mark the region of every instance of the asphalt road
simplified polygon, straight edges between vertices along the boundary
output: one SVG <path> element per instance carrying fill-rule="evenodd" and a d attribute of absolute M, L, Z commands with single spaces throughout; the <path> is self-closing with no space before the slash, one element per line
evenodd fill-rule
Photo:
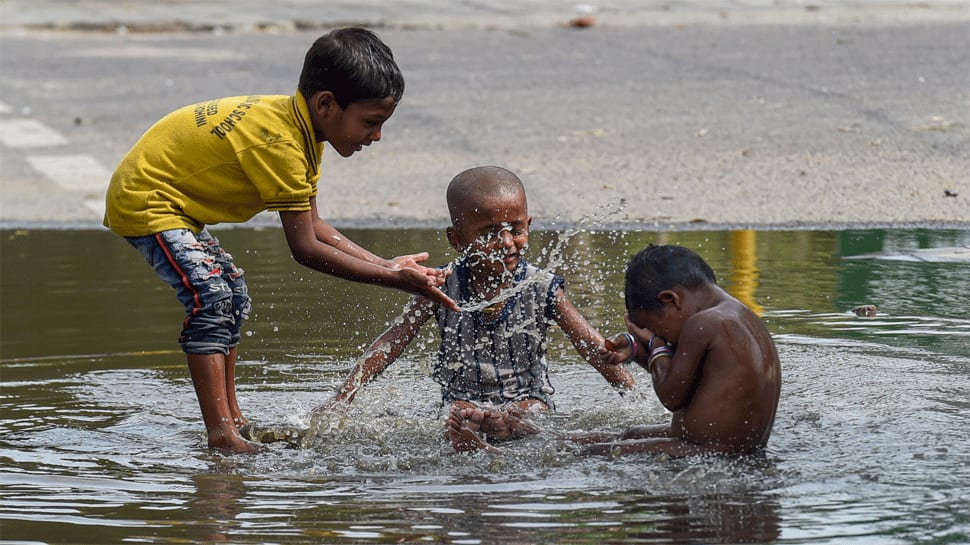
<path fill-rule="evenodd" d="M 347 160 L 326 151 L 319 200 L 321 214 L 339 226 L 441 226 L 447 221 L 443 190 L 454 173 L 478 164 L 499 164 L 518 172 L 528 187 L 531 211 L 539 226 L 578 224 L 636 229 L 731 228 L 836 228 L 846 226 L 970 226 L 970 18 L 914 18 L 912 22 L 848 19 L 832 21 L 710 22 L 698 17 L 669 22 L 604 24 L 581 30 L 560 24 L 500 25 L 387 25 L 377 30 L 394 51 L 408 82 L 404 100 L 385 127 L 383 141 Z M 149 125 L 175 107 L 221 96 L 294 92 L 304 52 L 322 28 L 231 28 L 189 32 L 79 31 L 77 27 L 5 27 L 0 42 L 0 227 L 98 227 L 102 194 L 114 165 Z M 272 223 L 274 218 L 261 214 L 255 223 Z"/>

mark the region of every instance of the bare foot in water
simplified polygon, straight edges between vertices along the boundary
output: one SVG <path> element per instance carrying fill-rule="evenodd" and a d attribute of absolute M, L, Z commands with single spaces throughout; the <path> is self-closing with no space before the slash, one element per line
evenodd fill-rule
<path fill-rule="evenodd" d="M 480 408 L 461 408 L 452 406 L 447 423 L 446 435 L 456 452 L 469 452 L 477 450 L 485 450 L 492 453 L 501 453 L 500 450 L 488 444 L 479 434 L 485 414 Z"/>
<path fill-rule="evenodd" d="M 540 433 L 540 428 L 528 419 L 528 410 L 515 406 L 511 406 L 503 410 L 487 408 L 480 408 L 484 414 L 484 418 L 481 423 L 479 431 L 491 439 L 502 441 L 512 439 L 518 439 L 528 435 Z"/>
<path fill-rule="evenodd" d="M 233 427 L 232 432 L 218 432 L 208 434 L 208 447 L 220 450 L 228 454 L 256 454 L 265 450 L 264 446 L 258 443 L 247 440 L 241 436 L 237 430 Z"/>

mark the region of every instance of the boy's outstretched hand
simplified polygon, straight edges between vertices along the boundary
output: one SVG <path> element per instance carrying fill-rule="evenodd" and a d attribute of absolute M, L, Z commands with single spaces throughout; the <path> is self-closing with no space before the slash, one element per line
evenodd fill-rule
<path fill-rule="evenodd" d="M 444 306 L 456 312 L 460 311 L 458 305 L 438 288 L 442 285 L 450 274 L 450 270 L 426 267 L 417 263 L 427 260 L 430 255 L 426 252 L 401 256 L 390 259 L 391 268 L 403 272 L 401 289 L 410 293 L 427 297 L 436 303 Z"/>

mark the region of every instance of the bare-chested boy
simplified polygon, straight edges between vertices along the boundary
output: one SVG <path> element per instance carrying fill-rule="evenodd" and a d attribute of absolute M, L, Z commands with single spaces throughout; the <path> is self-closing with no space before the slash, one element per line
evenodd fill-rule
<path fill-rule="evenodd" d="M 563 278 L 528 264 L 522 255 L 528 243 L 531 220 L 524 188 L 517 175 L 501 167 L 476 167 L 458 174 L 447 187 L 447 200 L 452 223 L 447 229 L 448 242 L 462 255 L 451 265 L 449 278 L 441 289 L 462 307 L 459 313 L 425 296 L 412 298 L 401 316 L 370 347 L 333 398 L 314 411 L 327 410 L 352 401 L 358 390 L 396 360 L 431 316 L 435 318 L 441 342 L 432 375 L 442 388 L 443 402 L 451 407 L 446 435 L 457 451 L 493 448 L 486 440 L 514 438 L 539 431 L 527 418 L 533 411 L 553 408 L 553 388 L 548 377 L 546 355 L 548 327 L 558 324 L 580 354 L 611 384 L 621 390 L 633 388 L 634 378 L 618 363 L 624 360 L 619 352 L 605 349 L 605 339 L 585 319 L 564 294 Z"/>
<path fill-rule="evenodd" d="M 619 434 L 596 433 L 569 437 L 575 441 L 588 444 L 587 452 L 595 454 L 665 453 L 676 457 L 705 453 L 744 454 L 759 451 L 766 446 L 772 429 L 780 394 L 781 376 L 779 360 L 774 344 L 764 323 L 747 307 L 718 286 L 713 271 L 700 256 L 686 248 L 671 245 L 651 246 L 632 257 L 626 272 L 625 295 L 629 336 L 624 334 L 607 341 L 607 345 L 634 360 L 650 372 L 658 399 L 674 414 L 669 425 L 635 426 Z"/>

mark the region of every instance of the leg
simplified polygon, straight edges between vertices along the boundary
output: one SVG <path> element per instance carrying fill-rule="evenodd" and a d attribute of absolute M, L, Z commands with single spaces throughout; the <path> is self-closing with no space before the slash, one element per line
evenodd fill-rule
<path fill-rule="evenodd" d="M 238 348 L 241 337 L 241 329 L 244 322 L 248 319 L 251 308 L 251 303 L 243 269 L 236 266 L 232 256 L 223 249 L 219 240 L 205 229 L 196 235 L 198 241 L 205 249 L 206 253 L 212 257 L 216 266 L 214 270 L 219 272 L 221 280 L 231 293 L 231 308 L 232 318 L 229 327 L 229 351 L 226 358 L 226 372 L 227 398 L 233 421 L 237 428 L 242 428 L 248 424 L 248 420 L 243 416 L 238 403 L 235 386 L 235 376 Z"/>
<path fill-rule="evenodd" d="M 599 444 L 608 446 L 617 441 L 621 441 L 652 438 L 663 438 L 670 437 L 670 427 L 667 425 L 653 425 L 651 426 L 644 425 L 632 427 L 621 433 L 599 432 L 580 433 L 567 435 L 562 438 L 579 444 L 590 445 L 595 445 Z"/>
<path fill-rule="evenodd" d="M 631 427 L 619 435 L 618 440 L 625 440 L 648 439 L 655 438 L 672 438 L 671 428 L 669 424 L 659 424 L 657 425 L 643 425 Z"/>
<path fill-rule="evenodd" d="M 228 393 L 226 356 L 220 353 L 215 354 L 187 354 L 187 361 L 206 428 L 209 447 L 224 450 L 231 453 L 255 453 L 261 450 L 260 446 L 242 438 L 233 420 Z"/>
<path fill-rule="evenodd" d="M 580 444 L 587 444 L 610 443 L 618 438 L 620 434 L 604 432 L 590 432 L 586 433 L 580 433 L 564 435 L 560 438 Z"/>
<path fill-rule="evenodd" d="M 600 443 L 589 445 L 582 450 L 584 454 L 615 456 L 637 454 L 664 454 L 674 457 L 682 457 L 702 454 L 712 452 L 699 445 L 671 437 L 656 437 L 652 438 L 618 441 L 611 443 Z"/>
<path fill-rule="evenodd" d="M 236 400 L 234 381 L 236 358 L 235 348 L 239 339 L 239 325 L 248 313 L 248 298 L 241 272 L 232 265 L 230 256 L 221 250 L 217 241 L 204 230 L 197 234 L 187 229 L 175 229 L 148 236 L 128 239 L 146 258 L 160 278 L 176 289 L 177 297 L 187 311 L 179 341 L 187 355 L 187 360 L 207 430 L 209 446 L 233 452 L 255 452 L 258 447 L 243 440 L 234 424 L 236 418 L 243 419 Z M 241 310 L 236 308 L 236 300 L 244 306 Z"/>
<path fill-rule="evenodd" d="M 601 441 L 589 444 L 582 450 L 586 454 L 603 455 L 610 456 L 636 454 L 666 454 L 671 456 L 680 457 L 704 453 L 707 449 L 674 436 L 669 425 L 644 425 L 631 428 L 607 441 Z"/>
<path fill-rule="evenodd" d="M 241 428 L 248 423 L 247 419 L 243 416 L 239 407 L 235 387 L 235 374 L 237 355 L 237 347 L 232 347 L 225 359 L 225 382 L 227 390 L 227 400 L 232 421 L 237 428 Z"/>

